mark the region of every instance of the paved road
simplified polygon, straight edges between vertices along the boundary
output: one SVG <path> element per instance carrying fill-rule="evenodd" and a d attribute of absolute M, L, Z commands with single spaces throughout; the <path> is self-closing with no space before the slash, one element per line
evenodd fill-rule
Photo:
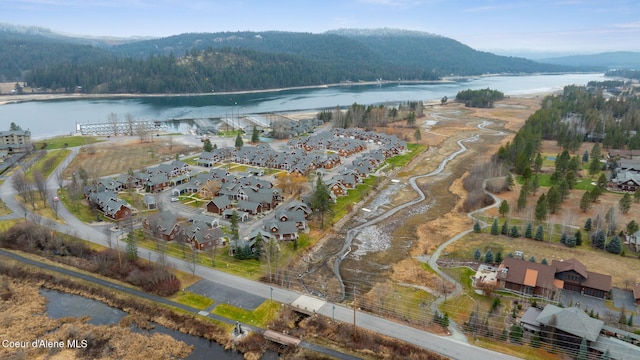
<path fill-rule="evenodd" d="M 498 360 L 505 359 L 516 359 L 515 357 L 462 343 L 448 337 L 443 337 L 366 313 L 357 310 L 357 326 L 382 334 L 405 341 L 454 359 Z M 266 299 L 270 298 L 281 303 L 290 304 L 304 294 L 232 275 L 203 266 L 197 266 L 196 274 L 204 279 L 227 286 L 242 292 L 246 292 Z M 79 237 L 104 246 L 109 246 L 110 234 L 106 235 L 104 231 L 97 231 L 95 227 L 81 222 L 66 210 L 61 202 L 58 211 L 59 216 L 65 220 L 66 224 L 55 224 L 51 221 L 44 221 L 36 215 L 31 213 L 27 210 L 27 215 L 43 223 L 47 226 L 55 226 L 57 231 Z M 325 303 L 318 311 L 319 314 L 349 323 L 353 323 L 353 310 L 338 304 Z M 7 206 L 16 213 L 21 213 L 24 208 L 16 201 L 11 179 L 7 179 L 0 187 L 0 196 Z M 181 259 L 166 256 L 167 261 L 182 269 L 188 269 L 187 262 Z M 152 250 L 140 249 L 142 256 L 147 255 L 150 259 L 155 261 L 159 260 L 159 254 Z M 56 171 L 62 171 L 76 154 L 77 150 L 62 163 Z M 114 245 L 124 250 L 125 244 L 117 241 Z M 50 186 L 57 188 L 55 181 L 50 182 Z"/>
<path fill-rule="evenodd" d="M 82 279 L 91 283 L 116 290 L 131 295 L 158 303 L 174 307 L 190 313 L 203 315 L 198 309 L 151 294 L 124 286 L 96 277 L 64 268 L 59 267 L 34 260 L 0 249 L 0 255 L 5 256 L 17 261 L 33 266 L 60 273 L 64 275 Z M 347 360 L 357 360 L 360 358 L 345 354 L 314 344 L 302 341 L 299 346 L 305 348 L 340 359 Z M 207 317 L 229 324 L 235 325 L 236 321 L 214 314 L 208 313 Z M 252 331 L 259 332 L 263 329 L 256 328 L 248 324 L 243 324 L 243 327 L 248 327 Z"/>

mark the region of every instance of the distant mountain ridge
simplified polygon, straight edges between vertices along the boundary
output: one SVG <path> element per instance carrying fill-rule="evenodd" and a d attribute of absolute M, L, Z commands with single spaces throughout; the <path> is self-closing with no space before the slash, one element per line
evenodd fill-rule
<path fill-rule="evenodd" d="M 119 69 L 118 59 L 142 59 L 136 65 L 140 71 L 144 66 L 155 66 L 152 61 L 176 61 L 175 66 L 191 68 L 170 70 L 173 76 L 199 68 L 201 73 L 210 73 L 215 67 L 215 77 L 224 80 L 215 84 L 216 90 L 240 90 L 240 83 L 247 85 L 249 81 L 238 64 L 255 74 L 277 68 L 277 76 L 259 81 L 261 86 L 275 86 L 286 83 L 290 86 L 323 85 L 327 82 L 389 80 L 432 80 L 451 75 L 465 76 L 492 73 L 510 73 L 564 72 L 577 71 L 573 66 L 545 64 L 521 58 L 507 57 L 475 50 L 457 41 L 441 36 L 423 32 L 395 29 L 339 29 L 320 34 L 276 31 L 252 32 L 189 33 L 166 37 L 141 40 L 120 39 L 120 44 L 106 38 L 72 37 L 56 34 L 45 28 L 0 26 L 0 81 L 24 80 L 38 68 L 38 77 L 31 76 L 31 81 L 41 81 L 35 86 L 57 86 L 69 89 L 87 85 L 79 83 L 88 78 L 90 72 L 101 73 L 100 79 L 92 78 L 93 89 L 115 88 L 108 85 L 111 76 L 121 76 L 131 70 Z M 154 76 L 152 87 L 141 86 L 146 89 L 164 89 L 162 74 L 148 72 Z M 193 91 L 215 85 L 196 79 L 199 84 Z M 106 66 L 111 69 L 110 74 L 100 70 Z M 183 86 L 171 91 L 189 91 Z M 131 91 L 147 91 L 135 86 Z M 168 69 L 173 66 L 162 64 L 161 69 Z M 135 84 L 141 84 L 145 79 L 136 79 Z M 138 77 L 147 70 L 130 76 Z M 181 58 L 189 58 L 188 62 L 180 61 Z M 145 59 L 153 60 L 145 65 Z M 281 78 L 291 76 L 294 80 Z M 98 80 L 104 83 L 98 87 Z"/>
<path fill-rule="evenodd" d="M 603 70 L 624 68 L 627 69 L 640 69 L 640 52 L 620 51 L 615 52 L 610 52 L 586 55 L 575 55 L 542 59 L 540 61 L 552 64 L 565 65 L 593 67 L 598 67 Z"/>

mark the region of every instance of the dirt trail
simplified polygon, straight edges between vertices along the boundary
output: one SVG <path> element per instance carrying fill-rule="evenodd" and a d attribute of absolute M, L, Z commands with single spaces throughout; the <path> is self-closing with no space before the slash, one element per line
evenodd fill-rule
<path fill-rule="evenodd" d="M 349 294 L 352 290 L 352 285 L 357 284 L 359 293 L 366 293 L 387 285 L 387 281 L 424 286 L 439 292 L 442 280 L 437 274 L 425 270 L 416 257 L 433 252 L 443 243 L 462 231 L 471 227 L 471 222 L 466 214 L 457 210 L 466 194 L 461 185 L 461 180 L 471 167 L 486 160 L 519 128 L 533 111 L 539 107 L 541 98 L 509 99 L 498 109 L 469 109 L 457 104 L 430 107 L 425 110 L 427 116 L 420 126 L 424 138 L 431 148 L 413 161 L 411 165 L 401 170 L 397 177 L 400 183 L 392 183 L 378 191 L 377 195 L 363 202 L 362 206 L 373 211 L 355 213 L 345 226 L 321 241 L 309 254 L 301 273 L 309 271 L 301 280 L 315 292 L 333 301 L 342 300 L 343 288 L 334 273 L 334 263 L 340 263 L 340 274 Z M 429 177 L 422 176 L 434 172 L 444 159 L 460 149 L 456 142 L 480 133 L 480 138 L 436 175 Z M 494 123 L 489 127 L 506 131 L 500 138 L 484 131 L 478 131 L 476 126 L 488 120 Z M 351 229 L 351 251 L 341 260 L 337 260 L 336 254 L 345 255 L 343 243 L 348 234 Z M 416 176 L 415 185 L 426 196 L 420 201 L 412 202 L 420 196 L 410 185 L 409 179 Z M 378 218 L 384 213 L 408 202 L 412 204 L 403 209 L 393 210 L 393 215 Z"/>

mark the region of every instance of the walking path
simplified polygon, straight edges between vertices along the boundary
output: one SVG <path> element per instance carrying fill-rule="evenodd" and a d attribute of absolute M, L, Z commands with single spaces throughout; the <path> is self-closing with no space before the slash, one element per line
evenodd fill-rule
<path fill-rule="evenodd" d="M 454 359 L 475 359 L 479 360 L 488 359 L 495 360 L 516 358 L 508 355 L 462 343 L 450 337 L 443 337 L 382 318 L 360 311 L 356 311 L 356 322 L 357 326 L 410 343 Z M 60 203 L 58 214 L 66 223 L 50 225 L 51 221 L 45 221 L 39 216 L 31 212 L 16 201 L 11 177 L 0 186 L 0 197 L 11 210 L 19 214 L 24 212 L 26 218 L 30 218 L 47 226 L 55 226 L 56 231 L 85 239 L 103 246 L 114 246 L 111 242 L 111 232 L 105 231 L 96 231 L 95 227 L 86 224 L 77 219 Z M 202 278 L 217 284 L 222 284 L 237 291 L 240 296 L 244 293 L 252 294 L 265 299 L 269 298 L 284 304 L 292 304 L 304 294 L 236 276 L 207 267 L 197 265 L 196 274 Z M 354 320 L 354 310 L 344 306 L 323 301 L 317 311 L 318 314 L 351 324 Z M 177 268 L 188 269 L 191 264 L 184 260 L 157 253 L 155 250 L 144 249 L 150 260 L 155 261 L 165 259 L 171 263 Z M 63 171 L 77 153 L 79 149 L 72 149 L 72 153 L 61 163 L 56 172 Z M 462 148 L 440 164 L 438 172 L 442 171 L 447 162 L 466 150 L 461 140 L 459 144 Z M 58 188 L 53 173 L 49 180 L 48 185 L 51 190 Z M 124 250 L 125 244 L 116 241 L 115 247 Z M 464 140 L 471 141 L 478 138 L 477 134 L 476 136 Z M 351 233 L 351 241 L 356 233 L 354 228 Z M 416 177 L 411 180 L 412 186 L 415 186 Z M 373 221 L 381 221 L 382 217 Z"/>

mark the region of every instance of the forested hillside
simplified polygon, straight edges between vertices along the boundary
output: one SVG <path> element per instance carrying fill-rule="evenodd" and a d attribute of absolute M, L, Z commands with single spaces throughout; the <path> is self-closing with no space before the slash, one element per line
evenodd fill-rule
<path fill-rule="evenodd" d="M 411 74 L 389 66 L 375 64 L 347 63 L 331 63 L 307 60 L 292 55 L 263 53 L 251 50 L 225 48 L 216 50 L 192 51 L 182 59 L 171 55 L 153 55 L 145 59 L 133 58 L 116 58 L 98 63 L 84 64 L 59 64 L 43 69 L 33 70 L 26 78 L 27 82 L 35 86 L 68 91 L 73 91 L 76 86 L 82 86 L 85 92 L 94 93 L 199 93 L 217 91 L 253 90 L 336 83 L 349 80 L 374 80 L 379 77 L 396 78 Z"/>
<path fill-rule="evenodd" d="M 354 29 L 343 29 L 329 32 L 359 41 L 378 54 L 386 61 L 396 64 L 419 67 L 424 70 L 432 71 L 440 76 L 457 75 L 474 75 L 490 73 L 525 73 L 570 71 L 576 69 L 569 66 L 564 66 L 544 64 L 521 58 L 500 56 L 490 53 L 475 50 L 455 40 L 441 36 L 422 32 L 391 29 L 362 30 Z"/>
<path fill-rule="evenodd" d="M 540 150 L 542 140 L 554 140 L 565 149 L 574 152 L 579 148 L 582 142 L 591 140 L 600 141 L 605 149 L 640 149 L 640 98 L 632 94 L 621 95 L 617 100 L 606 100 L 601 91 L 590 91 L 583 87 L 575 86 L 566 86 L 562 95 L 545 97 L 542 108 L 529 117 L 512 142 L 500 148 L 497 156 L 511 165 L 516 173 L 521 174 L 526 169 L 531 167 L 536 155 Z"/>
<path fill-rule="evenodd" d="M 27 81 L 32 88 L 44 88 L 56 91 L 75 91 L 79 86 L 87 93 L 181 93 L 248 90 L 328 84 L 333 83 L 384 80 L 434 80 L 447 75 L 474 75 L 486 73 L 518 73 L 570 71 L 569 67 L 540 64 L 528 60 L 499 56 L 474 50 L 454 40 L 424 33 L 393 30 L 343 31 L 321 34 L 281 32 L 250 32 L 187 34 L 115 45 L 102 40 L 99 46 L 77 45 L 77 38 L 54 37 L 22 32 L 18 34 L 4 31 L 0 28 L 0 75 L 4 81 Z"/>

